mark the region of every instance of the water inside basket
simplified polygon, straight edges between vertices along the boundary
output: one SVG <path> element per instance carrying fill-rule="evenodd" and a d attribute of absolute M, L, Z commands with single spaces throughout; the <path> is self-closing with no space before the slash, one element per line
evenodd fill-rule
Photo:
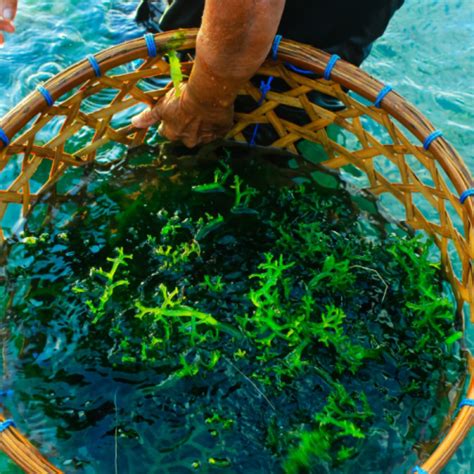
<path fill-rule="evenodd" d="M 450 296 L 441 294 L 440 275 L 428 259 L 428 248 L 382 217 L 370 197 L 351 194 L 338 177 L 300 159 L 275 152 L 224 145 L 191 154 L 174 147 L 138 149 L 117 166 L 92 168 L 66 176 L 60 188 L 74 184 L 67 195 L 52 193 L 36 205 L 20 236 L 11 239 L 4 250 L 5 272 L 0 286 L 5 302 L 2 322 L 4 383 L 14 394 L 2 401 L 19 425 L 60 467 L 77 472 L 132 472 L 295 472 L 381 472 L 402 472 L 412 465 L 421 449 L 432 446 L 448 408 L 448 394 L 456 393 L 465 370 L 457 342 L 446 346 L 445 339 L 456 333 Z M 434 291 L 445 302 L 435 309 L 439 318 L 419 307 L 431 300 L 422 291 Z"/>

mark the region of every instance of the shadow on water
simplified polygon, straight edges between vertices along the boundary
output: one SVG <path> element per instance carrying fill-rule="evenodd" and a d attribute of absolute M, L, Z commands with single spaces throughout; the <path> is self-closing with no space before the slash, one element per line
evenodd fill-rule
<path fill-rule="evenodd" d="M 336 176 L 314 164 L 274 150 L 243 147 L 222 142 L 191 153 L 173 146 L 134 149 L 122 163 L 84 170 L 82 176 L 70 174 L 67 195 L 51 194 L 37 204 L 20 237 L 10 240 L 4 250 L 2 284 L 5 304 L 1 330 L 3 341 L 4 386 L 14 392 L 2 402 L 23 431 L 68 472 L 182 473 L 193 472 L 281 473 L 285 464 L 287 472 L 403 472 L 417 460 L 417 451 L 428 446 L 437 435 L 448 408 L 447 394 L 456 394 L 464 368 L 457 343 L 448 348 L 442 343 L 454 324 L 449 321 L 438 322 L 444 336 L 433 330 L 422 349 L 415 347 L 421 336 L 410 324 L 403 305 L 413 296 L 403 285 L 409 276 L 388 251 L 406 232 L 380 215 L 373 199 L 344 185 Z M 302 443 L 302 433 L 316 429 L 315 413 L 323 413 L 332 393 L 339 387 L 357 401 L 353 413 L 362 413 L 363 392 L 371 409 L 357 420 L 364 439 L 330 430 L 332 460 L 313 458 L 309 470 L 299 461 L 288 461 Z M 193 316 L 192 324 L 162 325 L 147 315 L 137 319 L 137 302 L 147 308 L 160 306 L 175 287 L 187 306 L 220 321 L 219 331 L 202 327 Z M 294 331 L 334 305 L 345 313 L 337 345 L 314 340 L 302 330 L 300 367 L 295 360 Z M 109 283 L 91 267 L 109 270 L 119 247 L 134 257 L 116 271 L 125 282 L 114 288 L 101 311 L 97 309 Z M 251 319 L 271 296 L 274 325 L 258 333 Z M 268 272 L 279 256 L 292 264 L 273 285 Z M 295 328 L 273 329 L 287 317 Z M 311 305 L 306 321 L 300 314 L 305 304 Z M 264 274 L 265 253 L 274 257 Z M 257 293 L 267 284 L 271 291 Z"/>

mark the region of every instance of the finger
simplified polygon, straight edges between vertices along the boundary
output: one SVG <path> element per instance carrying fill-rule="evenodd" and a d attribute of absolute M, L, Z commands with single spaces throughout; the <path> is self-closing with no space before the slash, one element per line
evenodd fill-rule
<path fill-rule="evenodd" d="M 156 123 L 162 119 L 159 112 L 159 105 L 158 105 L 151 109 L 150 108 L 144 111 L 138 115 L 132 118 L 132 125 L 138 128 L 148 128 Z"/>
<path fill-rule="evenodd" d="M 175 133 L 169 126 L 167 126 L 165 122 L 161 122 L 161 123 L 158 129 L 158 134 L 162 137 L 167 139 L 172 142 L 177 141 L 181 138 Z"/>
<path fill-rule="evenodd" d="M 2 9 L 2 11 L 0 11 L 0 16 L 1 16 L 5 19 L 11 21 L 15 19 L 17 11 L 18 0 L 2 0 L 4 1 L 0 1 L 0 6 Z"/>
<path fill-rule="evenodd" d="M 162 137 L 167 138 L 166 136 L 165 125 L 162 121 L 158 128 L 158 134 Z"/>
<path fill-rule="evenodd" d="M 214 134 L 210 134 L 208 135 L 203 135 L 201 138 L 200 143 L 205 144 L 209 143 L 217 139 L 217 136 Z"/>
<path fill-rule="evenodd" d="M 197 137 L 187 136 L 188 137 L 183 137 L 181 140 L 184 145 L 188 148 L 194 148 L 200 141 L 201 140 L 198 141 Z"/>
<path fill-rule="evenodd" d="M 10 20 L 6 20 L 2 18 L 0 18 L 0 30 L 2 30 L 9 33 L 13 33 L 15 31 L 15 27 L 11 21 Z"/>

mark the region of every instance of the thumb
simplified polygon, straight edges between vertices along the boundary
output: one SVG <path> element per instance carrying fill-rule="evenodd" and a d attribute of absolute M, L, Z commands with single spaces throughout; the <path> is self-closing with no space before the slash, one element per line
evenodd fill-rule
<path fill-rule="evenodd" d="M 18 0 L 0 0 L 0 16 L 7 20 L 13 21 L 16 16 L 17 10 Z"/>
<path fill-rule="evenodd" d="M 158 122 L 161 118 L 159 112 L 159 105 L 154 106 L 156 107 L 149 108 L 136 116 L 132 118 L 132 125 L 138 128 L 148 128 Z"/>

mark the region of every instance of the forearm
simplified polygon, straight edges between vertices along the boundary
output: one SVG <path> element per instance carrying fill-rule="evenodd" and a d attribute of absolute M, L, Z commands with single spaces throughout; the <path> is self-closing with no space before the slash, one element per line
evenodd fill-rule
<path fill-rule="evenodd" d="M 284 6 L 286 0 L 206 0 L 202 24 L 197 40 L 196 51 L 196 59 L 187 90 L 188 99 L 208 113 L 212 109 L 229 107 L 234 101 L 240 88 L 257 70 L 267 56 L 280 21 Z"/>
<path fill-rule="evenodd" d="M 133 118 L 133 125 L 138 128 L 146 128 L 161 120 L 159 133 L 171 140 L 180 140 L 189 148 L 224 136 L 231 129 L 233 122 L 233 104 L 240 88 L 253 76 L 267 56 L 278 28 L 286 0 L 206 0 L 202 24 L 197 39 L 195 63 L 188 82 L 182 88 L 182 94 L 178 95 L 172 89 L 152 108 Z"/>

